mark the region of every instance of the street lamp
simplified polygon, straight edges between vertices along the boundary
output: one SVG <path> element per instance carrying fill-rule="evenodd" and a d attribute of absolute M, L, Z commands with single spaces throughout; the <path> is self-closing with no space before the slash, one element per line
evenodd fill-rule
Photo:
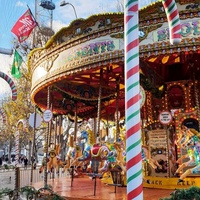
<path fill-rule="evenodd" d="M 78 19 L 77 14 L 75 8 L 76 7 L 72 6 L 74 5 L 68 2 L 62 1 L 60 4 L 60 6 L 71 5 L 74 10 L 74 12 L 77 20 L 77 17 Z"/>

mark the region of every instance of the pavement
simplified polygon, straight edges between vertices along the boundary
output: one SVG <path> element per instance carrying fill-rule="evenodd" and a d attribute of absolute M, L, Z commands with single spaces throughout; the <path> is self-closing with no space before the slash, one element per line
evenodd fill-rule
<path fill-rule="evenodd" d="M 67 200 L 82 200 L 80 199 L 89 200 L 126 200 L 127 198 L 127 187 L 116 187 L 108 185 L 104 183 L 98 178 L 96 180 L 96 187 L 95 184 L 95 180 L 93 180 L 87 176 L 76 178 L 74 178 L 72 182 L 70 176 L 63 178 L 48 179 L 48 185 L 52 186 L 53 191 L 62 196 L 66 197 Z M 165 197 L 165 198 L 170 196 L 170 193 L 174 190 L 163 189 L 147 188 L 143 188 L 143 200 L 158 200 Z M 0 189 L 6 189 L 4 188 L 14 189 L 15 181 L 15 170 L 0 170 Z M 44 181 L 41 181 L 33 184 L 36 189 L 44 188 Z"/>

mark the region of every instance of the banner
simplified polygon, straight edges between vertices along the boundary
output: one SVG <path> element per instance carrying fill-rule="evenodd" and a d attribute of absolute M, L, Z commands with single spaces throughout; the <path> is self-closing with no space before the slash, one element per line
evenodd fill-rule
<path fill-rule="evenodd" d="M 13 27 L 11 31 L 12 32 L 17 36 L 18 40 L 20 43 L 24 41 L 28 38 L 35 26 L 37 26 L 37 24 L 32 15 L 30 9 L 28 9 L 18 20 Z"/>
<path fill-rule="evenodd" d="M 23 60 L 22 59 L 22 58 L 19 53 L 15 50 L 13 64 L 12 63 L 12 68 L 11 73 L 13 76 L 14 77 L 18 79 L 21 77 L 20 68 L 21 65 Z"/>

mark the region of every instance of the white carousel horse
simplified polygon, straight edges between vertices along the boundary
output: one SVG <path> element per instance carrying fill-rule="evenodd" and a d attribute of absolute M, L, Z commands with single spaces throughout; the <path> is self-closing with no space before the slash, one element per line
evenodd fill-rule
<path fill-rule="evenodd" d="M 192 142 L 192 136 L 194 135 L 187 127 L 183 126 L 182 128 L 183 128 L 180 133 L 180 135 L 177 141 L 177 144 L 181 146 L 182 148 L 186 148 L 187 152 L 188 153 L 182 156 L 176 161 L 179 165 L 179 166 L 174 175 L 176 176 L 186 167 L 190 166 L 195 166 L 195 158 L 193 153 L 193 149 L 190 145 L 186 145 L 189 144 L 191 140 Z M 187 161 L 182 163 L 182 160 L 187 158 L 188 159 L 190 159 Z"/>
<path fill-rule="evenodd" d="M 78 161 L 78 156 L 79 158 L 82 154 L 82 151 L 80 146 L 75 144 L 74 146 L 74 138 L 71 134 L 68 138 L 68 143 L 67 141 L 68 149 L 65 160 L 67 161 L 67 163 L 64 167 L 62 172 L 64 173 L 66 169 L 67 169 L 73 166 L 77 166 L 81 164 Z"/>
<path fill-rule="evenodd" d="M 176 171 L 175 173 L 176 177 L 185 167 L 193 167 L 188 169 L 179 177 L 178 183 L 183 182 L 186 177 L 191 174 L 195 174 L 200 172 L 200 139 L 199 134 L 196 130 L 192 129 L 185 129 L 185 132 L 182 132 L 182 139 L 178 140 L 180 141 L 180 146 L 186 148 L 187 150 L 187 154 L 182 156 L 182 157 L 177 160 L 177 164 L 178 162 L 180 165 Z M 189 160 L 185 162 L 181 163 L 183 158 L 189 158 Z"/>

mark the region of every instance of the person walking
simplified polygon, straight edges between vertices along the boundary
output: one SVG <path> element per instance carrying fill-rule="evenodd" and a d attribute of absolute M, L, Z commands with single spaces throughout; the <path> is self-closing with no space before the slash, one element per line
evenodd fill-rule
<path fill-rule="evenodd" d="M 28 161 L 27 157 L 25 157 L 24 160 L 24 168 L 27 169 Z"/>

